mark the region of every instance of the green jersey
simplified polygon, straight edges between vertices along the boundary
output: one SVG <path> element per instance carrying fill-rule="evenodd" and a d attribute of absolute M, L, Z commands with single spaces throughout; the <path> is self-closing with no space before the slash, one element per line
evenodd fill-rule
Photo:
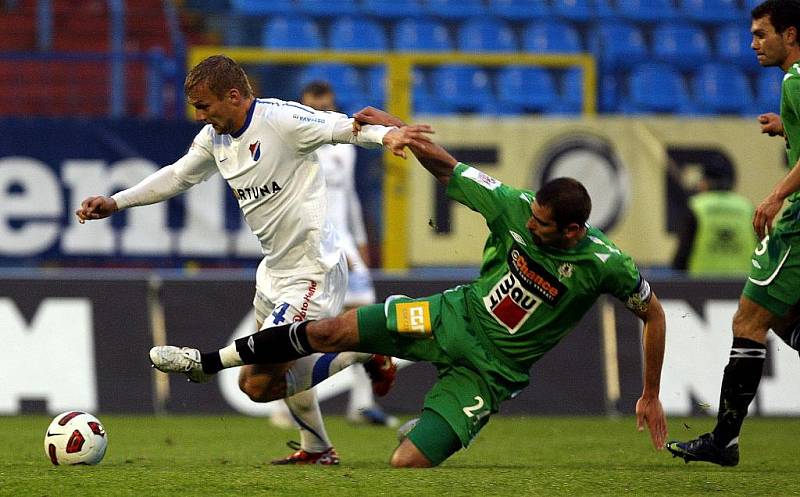
<path fill-rule="evenodd" d="M 785 74 L 781 88 L 780 115 L 784 130 L 784 134 L 788 159 L 788 166 L 790 169 L 795 166 L 800 158 L 800 61 L 793 64 Z M 793 202 L 798 199 L 798 192 L 794 192 L 788 199 Z"/>
<path fill-rule="evenodd" d="M 449 182 L 447 192 L 450 197 L 483 215 L 491 232 L 485 244 L 479 279 L 465 287 L 467 315 L 472 328 L 480 331 L 495 348 L 524 372 L 573 328 L 601 294 L 610 293 L 635 309 L 643 309 L 650 297 L 650 289 L 630 257 L 621 251 L 598 229 L 589 226 L 586 236 L 575 246 L 564 250 L 537 245 L 526 226 L 531 214 L 531 204 L 535 195 L 532 191 L 513 188 L 465 164 L 458 164 Z M 460 298 L 461 292 L 444 292 L 444 300 Z M 457 337 L 441 337 L 446 342 Z"/>

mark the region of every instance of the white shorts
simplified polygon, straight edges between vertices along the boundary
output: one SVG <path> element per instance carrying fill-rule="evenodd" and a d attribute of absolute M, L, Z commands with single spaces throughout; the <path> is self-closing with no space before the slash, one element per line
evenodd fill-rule
<path fill-rule="evenodd" d="M 339 263 L 326 272 L 313 272 L 305 271 L 298 274 L 287 274 L 284 270 L 278 275 L 268 269 L 263 259 L 258 267 L 256 278 L 256 290 L 253 304 L 256 318 L 261 329 L 297 321 L 335 316 L 342 312 L 348 281 L 346 261 L 343 256 Z"/>

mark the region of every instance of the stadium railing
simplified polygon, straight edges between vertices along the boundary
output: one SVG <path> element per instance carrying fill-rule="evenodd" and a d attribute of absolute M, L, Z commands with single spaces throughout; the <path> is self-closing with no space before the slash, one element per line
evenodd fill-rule
<path fill-rule="evenodd" d="M 597 77 L 595 61 L 591 54 L 534 54 L 512 53 L 471 54 L 454 52 L 438 53 L 394 52 L 277 51 L 246 47 L 194 46 L 187 50 L 187 68 L 191 68 L 205 58 L 218 53 L 224 53 L 243 65 L 266 64 L 301 65 L 324 62 L 338 62 L 357 66 L 386 65 L 386 88 L 385 103 L 388 111 L 406 121 L 412 118 L 412 71 L 415 66 L 437 66 L 445 64 L 470 64 L 480 66 L 497 67 L 513 65 L 520 66 L 542 66 L 552 68 L 581 67 L 583 78 L 583 115 L 592 116 L 596 114 L 596 99 Z M 408 209 L 408 163 L 389 154 L 385 154 L 384 193 L 382 251 L 383 269 L 402 270 L 408 268 L 406 213 Z M 188 116 L 192 115 L 191 108 L 187 108 Z"/>

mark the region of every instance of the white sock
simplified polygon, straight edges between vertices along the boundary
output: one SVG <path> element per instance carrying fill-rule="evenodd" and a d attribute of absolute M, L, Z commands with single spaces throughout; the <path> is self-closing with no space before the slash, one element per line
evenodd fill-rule
<path fill-rule="evenodd" d="M 225 368 L 240 366 L 244 364 L 236 348 L 236 343 L 231 343 L 231 344 L 223 348 L 218 351 L 222 365 Z"/>
<path fill-rule="evenodd" d="M 308 452 L 323 452 L 332 446 L 326 431 L 314 389 L 301 392 L 285 399 L 284 400 L 294 419 L 300 427 L 300 440 L 301 448 Z"/>
<path fill-rule="evenodd" d="M 296 360 L 285 375 L 286 380 L 287 396 L 295 395 L 300 392 L 307 390 L 349 366 L 355 363 L 362 363 L 368 361 L 373 354 L 354 352 L 342 352 L 340 353 L 316 353 Z"/>
<path fill-rule="evenodd" d="M 351 370 L 353 377 L 353 382 L 350 391 L 347 412 L 348 416 L 356 416 L 363 410 L 373 408 L 375 405 L 371 382 L 364 368 L 356 364 Z"/>

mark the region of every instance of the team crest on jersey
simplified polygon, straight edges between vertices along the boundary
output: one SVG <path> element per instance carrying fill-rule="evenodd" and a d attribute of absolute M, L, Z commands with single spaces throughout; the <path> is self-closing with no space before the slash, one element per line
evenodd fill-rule
<path fill-rule="evenodd" d="M 556 305 L 566 292 L 566 287 L 560 281 L 527 255 L 515 244 L 510 251 L 508 259 L 509 271 L 504 277 L 499 280 L 483 300 L 487 310 L 495 319 L 498 323 L 507 328 L 510 334 L 515 333 L 542 302 L 552 305 Z"/>
<path fill-rule="evenodd" d="M 249 145 L 249 150 L 251 154 L 251 158 L 255 161 L 259 160 L 261 155 L 260 144 L 260 140 Z"/>

